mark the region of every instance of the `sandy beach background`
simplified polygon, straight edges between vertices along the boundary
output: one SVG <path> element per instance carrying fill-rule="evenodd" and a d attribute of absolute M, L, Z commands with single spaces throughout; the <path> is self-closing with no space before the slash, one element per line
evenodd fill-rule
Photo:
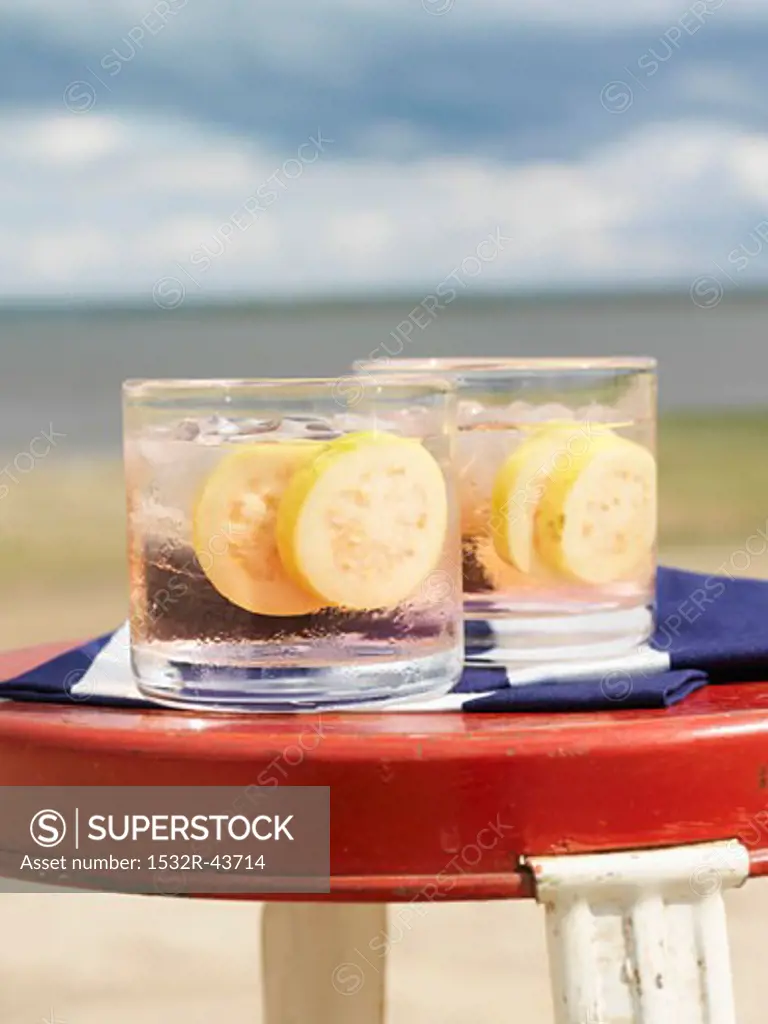
<path fill-rule="evenodd" d="M 7 1024 L 208 1024 L 211 1020 L 253 1024 L 262 1022 L 259 931 L 261 906 L 257 904 L 173 900 L 146 897 L 57 894 L 0 895 L 4 926 L 0 940 L 0 1019 Z M 553 1020 L 548 985 L 542 909 L 531 903 L 499 902 L 431 906 L 392 948 L 389 971 L 387 1024 L 548 1024 Z M 761 880 L 726 896 L 729 919 L 739 1024 L 765 1024 L 764 940 L 768 910 L 768 884 Z"/>

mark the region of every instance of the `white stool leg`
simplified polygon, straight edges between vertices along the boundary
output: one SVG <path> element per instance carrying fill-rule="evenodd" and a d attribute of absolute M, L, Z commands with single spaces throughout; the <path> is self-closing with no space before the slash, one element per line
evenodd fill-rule
<path fill-rule="evenodd" d="M 550 972 L 557 1024 L 735 1024 L 729 953 L 722 890 L 742 884 L 750 872 L 746 848 L 734 841 L 663 849 L 593 855 L 529 858 L 528 863 L 535 875 L 538 901 L 546 906 Z"/>
<path fill-rule="evenodd" d="M 264 1024 L 383 1024 L 385 994 L 386 904 L 293 903 L 281 902 L 265 904 L 262 922 L 262 982 L 264 989 Z"/>

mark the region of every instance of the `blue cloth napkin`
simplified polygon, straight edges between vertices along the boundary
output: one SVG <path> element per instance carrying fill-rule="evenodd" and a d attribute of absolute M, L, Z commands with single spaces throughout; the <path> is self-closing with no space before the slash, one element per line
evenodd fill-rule
<path fill-rule="evenodd" d="M 465 704 L 464 711 L 489 711 L 592 710 L 626 708 L 658 708 L 673 705 L 709 682 L 721 683 L 768 679 L 768 581 L 701 574 L 661 567 L 657 575 L 656 629 L 649 647 L 668 657 L 668 668 L 663 671 L 623 671 L 620 664 L 597 676 L 570 681 L 554 679 L 522 687 L 501 687 Z M 482 650 L 493 630 L 482 623 L 468 625 L 467 650 Z M 475 673 L 485 670 L 467 669 L 458 688 L 476 683 Z"/>
<path fill-rule="evenodd" d="M 657 627 L 649 647 L 644 648 L 641 656 L 610 659 L 593 672 L 580 668 L 576 679 L 569 669 L 541 669 L 535 681 L 517 681 L 513 672 L 498 664 L 468 666 L 452 694 L 435 707 L 487 712 L 512 711 L 559 711 L 669 707 L 709 682 L 721 683 L 768 679 L 768 582 L 698 574 L 661 567 L 657 580 Z M 153 706 L 139 695 L 130 678 L 126 653 L 125 682 L 102 689 L 93 670 L 115 634 L 110 632 L 1 684 L 0 697 L 29 701 L 139 707 Z M 467 623 L 467 651 L 482 651 L 493 645 L 493 628 L 488 623 Z"/>

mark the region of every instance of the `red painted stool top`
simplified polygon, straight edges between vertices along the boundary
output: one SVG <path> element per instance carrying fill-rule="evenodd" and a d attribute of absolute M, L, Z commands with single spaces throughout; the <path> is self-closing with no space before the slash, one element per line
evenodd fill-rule
<path fill-rule="evenodd" d="M 367 713 L 241 716 L 91 708 L 81 705 L 0 704 L 0 785 L 330 785 L 332 890 L 329 899 L 389 900 L 482 899 L 531 895 L 533 887 L 520 861 L 523 856 L 660 846 L 739 837 L 750 850 L 753 874 L 768 873 L 768 682 L 705 688 L 671 710 L 556 714 Z M 0 680 L 9 678 L 73 645 L 59 644 L 0 654 Z"/>

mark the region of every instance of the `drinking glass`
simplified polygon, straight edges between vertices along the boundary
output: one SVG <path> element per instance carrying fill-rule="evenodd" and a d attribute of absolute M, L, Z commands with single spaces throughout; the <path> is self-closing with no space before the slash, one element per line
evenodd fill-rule
<path fill-rule="evenodd" d="M 367 704 L 445 692 L 459 679 L 463 658 L 458 520 L 453 462 L 455 441 L 455 388 L 445 381 L 396 378 L 369 380 L 362 397 L 347 392 L 336 380 L 135 380 L 124 383 L 124 428 L 128 505 L 132 665 L 142 694 L 169 705 L 245 710 L 294 710 Z"/>
<path fill-rule="evenodd" d="M 354 364 L 360 379 L 383 369 L 402 376 L 430 373 L 453 379 L 458 387 L 458 466 L 464 597 L 469 639 L 491 638 L 490 644 L 481 644 L 477 659 L 519 663 L 620 654 L 646 640 L 652 634 L 656 556 L 656 363 L 650 358 L 435 359 L 372 360 Z"/>

